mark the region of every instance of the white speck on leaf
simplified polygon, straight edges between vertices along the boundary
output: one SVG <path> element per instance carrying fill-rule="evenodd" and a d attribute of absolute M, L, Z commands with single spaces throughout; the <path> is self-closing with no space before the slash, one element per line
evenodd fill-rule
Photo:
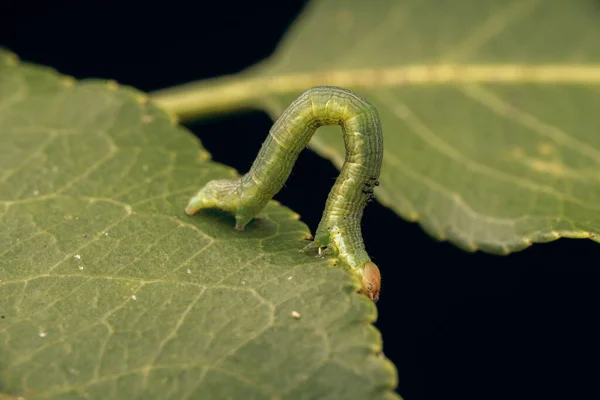
<path fill-rule="evenodd" d="M 45 333 L 47 332 L 41 331 L 40 330 L 39 336 L 43 338 L 46 337 L 47 334 Z"/>
<path fill-rule="evenodd" d="M 296 319 L 299 319 L 301 316 L 302 315 L 298 312 L 294 310 L 291 312 L 291 316 Z"/>
<path fill-rule="evenodd" d="M 245 281 L 241 281 L 241 284 L 244 285 L 247 283 Z"/>
<path fill-rule="evenodd" d="M 73 257 L 79 260 L 81 259 L 81 256 L 78 254 L 77 254 Z"/>
<path fill-rule="evenodd" d="M 134 301 L 138 299 L 137 298 L 136 295 L 132 295 L 131 297 L 133 301 L 134 299 Z"/>
<path fill-rule="evenodd" d="M 188 268 L 186 272 L 189 274 L 191 274 L 191 270 L 189 269 Z"/>
<path fill-rule="evenodd" d="M 291 280 L 292 280 L 293 276 L 290 276 L 286 279 Z"/>
<path fill-rule="evenodd" d="M 104 235 L 107 236 L 109 235 L 108 232 L 105 232 Z"/>
<path fill-rule="evenodd" d="M 85 268 L 83 266 L 79 266 L 79 270 L 83 270 Z"/>

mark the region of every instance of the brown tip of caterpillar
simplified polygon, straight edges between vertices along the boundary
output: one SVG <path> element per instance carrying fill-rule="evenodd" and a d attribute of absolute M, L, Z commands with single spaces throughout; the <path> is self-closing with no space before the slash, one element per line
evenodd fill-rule
<path fill-rule="evenodd" d="M 361 282 L 361 288 L 359 292 L 363 293 L 369 297 L 373 302 L 377 302 L 379 300 L 379 296 L 381 285 L 381 277 L 380 272 L 376 264 L 372 262 L 369 262 L 364 265 L 363 276 Z"/>

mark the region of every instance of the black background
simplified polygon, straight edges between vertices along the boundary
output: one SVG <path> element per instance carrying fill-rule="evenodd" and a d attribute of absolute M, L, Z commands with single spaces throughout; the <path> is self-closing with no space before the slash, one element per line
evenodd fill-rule
<path fill-rule="evenodd" d="M 383 288 L 377 325 L 383 334 L 385 353 L 399 369 L 399 393 L 407 399 L 600 399 L 598 304 L 600 277 L 598 263 L 599 245 L 587 240 L 562 240 L 549 244 L 539 244 L 508 257 L 466 253 L 447 243 L 439 243 L 425 234 L 417 224 L 408 223 L 377 203 L 368 206 L 362 226 L 367 248 L 383 272 Z M 148 91 L 196 80 L 237 72 L 269 56 L 289 25 L 303 8 L 303 1 L 282 1 L 268 6 L 239 2 L 162 2 L 155 6 L 150 3 L 52 1 L 44 3 L 25 2 L 0 4 L 0 43 L 18 54 L 23 60 L 52 66 L 61 72 L 79 78 L 107 78 Z M 263 113 L 253 112 L 219 117 L 188 125 L 201 139 L 215 160 L 246 172 L 273 122 Z M 323 206 L 337 170 L 327 161 L 306 150 L 302 155 L 288 184 L 275 198 L 299 213 L 313 232 L 319 221 Z"/>

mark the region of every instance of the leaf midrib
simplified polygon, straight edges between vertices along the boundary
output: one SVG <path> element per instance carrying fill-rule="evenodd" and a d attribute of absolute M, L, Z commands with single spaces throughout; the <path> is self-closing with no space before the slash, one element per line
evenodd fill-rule
<path fill-rule="evenodd" d="M 499 84 L 521 84 L 532 83 L 539 84 L 600 85 L 600 64 L 540 64 L 534 65 L 516 64 L 419 64 L 391 67 L 321 70 L 312 72 L 269 75 L 265 76 L 264 71 L 270 69 L 279 61 L 275 58 L 260 64 L 238 75 L 220 77 L 157 91 L 151 94 L 152 101 L 169 112 L 175 114 L 183 120 L 245 108 L 254 108 L 270 96 L 302 91 L 309 87 L 326 84 L 343 87 L 366 88 L 409 86 L 476 84 L 478 83 Z"/>

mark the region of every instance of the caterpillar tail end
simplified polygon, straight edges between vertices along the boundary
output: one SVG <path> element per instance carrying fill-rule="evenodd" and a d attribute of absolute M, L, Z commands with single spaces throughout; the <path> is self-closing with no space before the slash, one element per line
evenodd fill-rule
<path fill-rule="evenodd" d="M 376 264 L 370 261 L 366 263 L 362 272 L 363 272 L 361 279 L 361 288 L 358 292 L 364 294 L 371 299 L 375 303 L 379 300 L 379 296 L 381 287 L 381 277 L 380 272 Z"/>
<path fill-rule="evenodd" d="M 217 208 L 224 211 L 235 212 L 236 208 L 235 195 L 235 181 L 231 180 L 215 180 L 210 181 L 193 196 L 188 203 L 185 209 L 185 213 L 188 215 L 193 215 L 201 209 L 212 208 Z"/>
<path fill-rule="evenodd" d="M 200 191 L 193 197 L 190 200 L 184 211 L 185 211 L 186 214 L 191 216 L 198 212 L 201 209 L 210 207 L 206 205 L 206 200 L 202 193 L 202 191 Z"/>
<path fill-rule="evenodd" d="M 219 209 L 228 213 L 235 215 L 235 229 L 242 232 L 248 224 L 253 219 L 255 214 L 262 209 L 263 205 L 253 200 L 254 196 L 244 196 L 242 202 L 240 192 L 240 179 L 226 180 L 214 180 L 209 182 L 192 197 L 185 208 L 185 214 L 192 216 L 202 209 L 213 208 Z"/>

